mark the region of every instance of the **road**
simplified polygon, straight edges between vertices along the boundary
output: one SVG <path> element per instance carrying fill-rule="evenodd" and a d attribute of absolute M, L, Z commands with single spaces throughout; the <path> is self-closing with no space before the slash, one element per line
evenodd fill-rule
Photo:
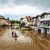
<path fill-rule="evenodd" d="M 0 50 L 48 50 L 48 47 L 47 47 L 40 42 L 40 40 L 36 40 L 38 39 L 34 37 L 31 31 L 27 31 L 24 33 L 23 34 L 20 30 L 16 29 L 18 30 L 14 29 L 13 30 L 11 29 L 6 29 L 5 33 L 4 31 L 3 34 L 4 35 L 0 36 Z M 13 37 L 12 36 L 12 31 L 16 32 L 18 37 L 17 38 Z"/>

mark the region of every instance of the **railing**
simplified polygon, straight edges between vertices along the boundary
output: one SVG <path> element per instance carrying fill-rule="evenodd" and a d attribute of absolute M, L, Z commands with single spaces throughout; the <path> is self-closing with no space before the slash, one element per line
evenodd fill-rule
<path fill-rule="evenodd" d="M 41 25 L 39 26 L 38 27 L 50 28 L 50 26 L 44 25 Z"/>

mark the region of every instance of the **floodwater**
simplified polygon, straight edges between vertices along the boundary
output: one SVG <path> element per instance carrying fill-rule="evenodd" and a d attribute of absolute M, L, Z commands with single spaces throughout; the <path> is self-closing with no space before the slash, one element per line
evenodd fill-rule
<path fill-rule="evenodd" d="M 50 46 L 49 48 L 50 44 L 49 46 L 50 42 L 50 41 L 46 41 L 48 40 L 44 41 L 46 40 L 39 38 L 41 37 L 37 37 L 36 33 L 35 33 L 32 31 L 25 31 L 23 32 L 18 29 L 12 29 L 14 30 L 10 29 L 6 29 L 2 32 L 0 31 L 1 36 L 0 37 L 0 50 L 50 50 Z M 16 33 L 18 37 L 12 37 L 12 31 L 16 32 Z"/>

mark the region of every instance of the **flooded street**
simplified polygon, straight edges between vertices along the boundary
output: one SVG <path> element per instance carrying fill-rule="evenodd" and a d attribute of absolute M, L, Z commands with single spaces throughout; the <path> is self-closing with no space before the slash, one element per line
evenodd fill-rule
<path fill-rule="evenodd" d="M 36 37 L 35 39 L 35 34 L 34 36 L 32 31 L 28 31 L 22 32 L 21 30 L 17 29 L 12 29 L 14 30 L 10 29 L 6 29 L 4 33 L 3 31 L 3 33 L 0 37 L 0 50 L 49 50 L 49 46 L 48 46 L 43 45 L 40 41 L 39 43 L 40 39 L 39 41 Z M 12 37 L 12 31 L 16 32 L 16 33 L 18 37 Z M 48 43 L 46 44 L 48 45 Z"/>

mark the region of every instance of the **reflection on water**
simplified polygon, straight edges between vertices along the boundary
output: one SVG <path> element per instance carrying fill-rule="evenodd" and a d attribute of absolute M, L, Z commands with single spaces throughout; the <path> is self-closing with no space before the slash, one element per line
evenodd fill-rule
<path fill-rule="evenodd" d="M 0 36 L 0 50 L 48 50 L 48 49 L 44 44 L 43 46 L 42 42 L 45 43 L 46 43 L 48 44 L 50 42 L 47 43 L 48 42 L 43 40 L 45 39 L 41 40 L 40 40 L 36 38 L 35 39 L 36 35 L 34 35 L 32 31 L 28 31 L 24 32 L 24 34 L 20 32 L 22 31 L 18 30 L 12 29 L 14 30 L 8 29 L 2 29 L 4 30 L 2 36 Z M 18 37 L 12 37 L 12 31 L 15 31 Z M 40 43 L 39 44 L 39 42 L 40 42 Z M 43 41 L 44 41 L 44 42 L 43 42 Z"/>
<path fill-rule="evenodd" d="M 0 28 L 0 36 L 2 36 L 6 29 L 4 28 Z"/>
<path fill-rule="evenodd" d="M 17 37 L 15 37 L 15 41 L 17 41 Z"/>

